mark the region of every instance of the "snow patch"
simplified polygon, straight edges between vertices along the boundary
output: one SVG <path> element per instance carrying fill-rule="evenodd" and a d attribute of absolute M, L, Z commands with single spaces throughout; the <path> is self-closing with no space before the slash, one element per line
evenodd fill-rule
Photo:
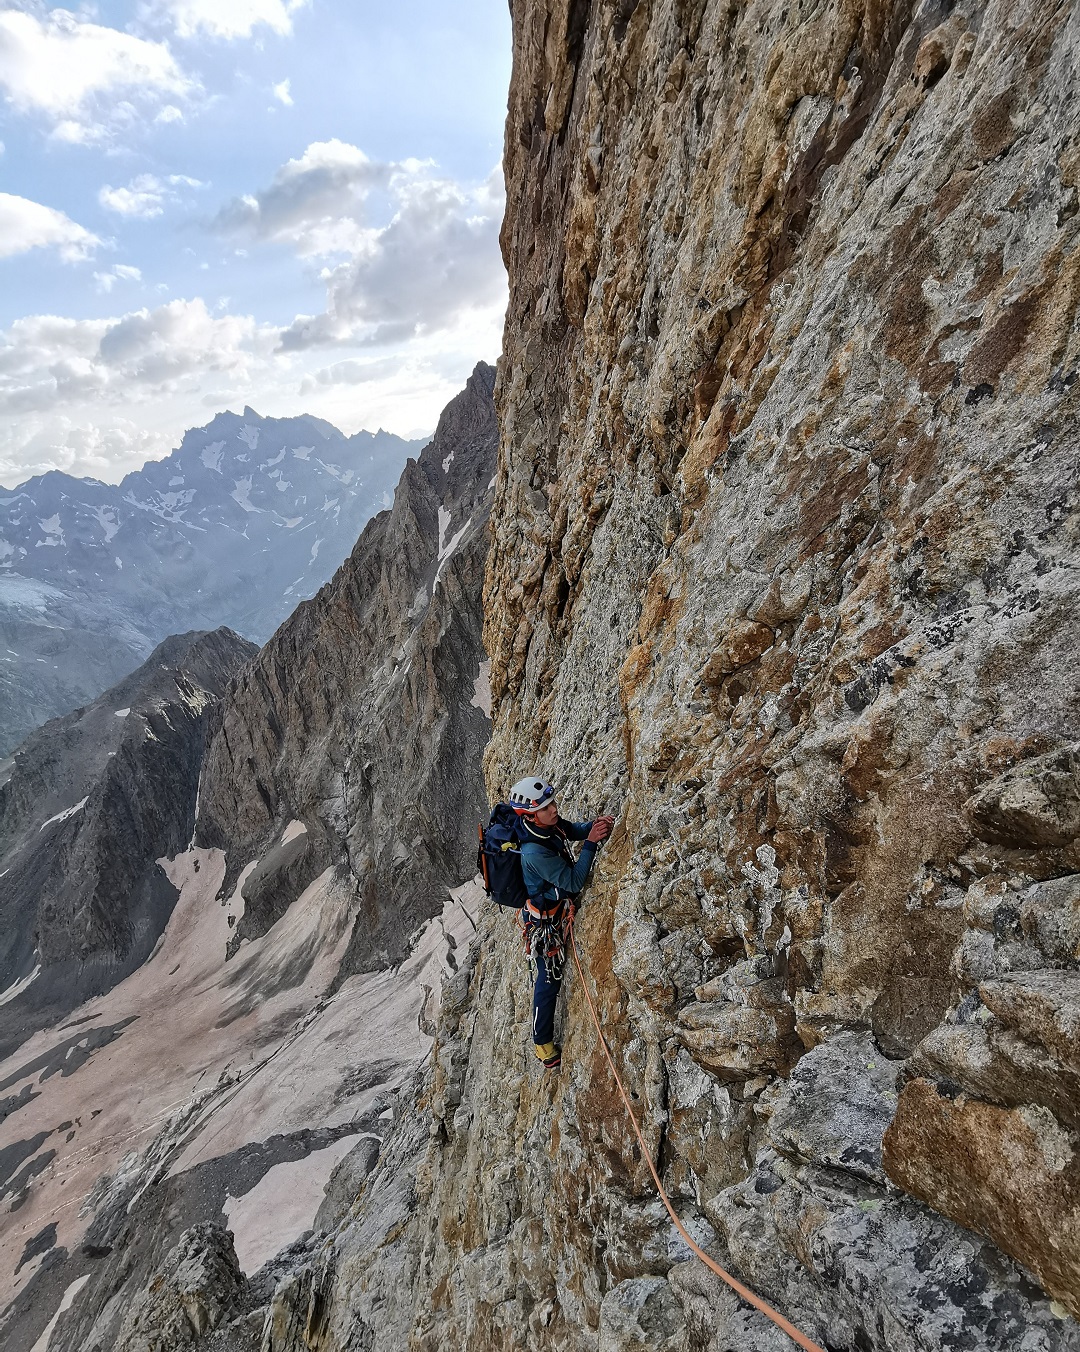
<path fill-rule="evenodd" d="M 15 547 L 4 539 L 0 538 L 0 561 L 12 556 L 15 552 Z"/>
<path fill-rule="evenodd" d="M 83 798 L 80 802 L 73 806 L 56 814 L 43 823 L 39 830 L 39 834 L 49 826 L 53 824 L 65 821 L 76 814 L 83 809 L 88 801 L 88 796 Z"/>
<path fill-rule="evenodd" d="M 99 505 L 92 510 L 94 516 L 105 533 L 105 543 L 109 543 L 119 530 L 119 523 L 115 516 Z"/>
<path fill-rule="evenodd" d="M 114 561 L 115 565 L 118 570 L 123 570 L 123 562 L 119 556 L 114 556 Z"/>
<path fill-rule="evenodd" d="M 444 474 L 449 473 L 449 468 L 455 457 L 455 450 L 452 449 L 450 453 L 442 460 L 442 467 Z"/>
<path fill-rule="evenodd" d="M 278 454 L 274 457 L 264 462 L 259 466 L 264 471 L 279 464 L 284 458 L 286 454 L 286 448 L 282 447 Z"/>
<path fill-rule="evenodd" d="M 130 713 L 130 707 L 127 707 L 113 712 L 116 717 L 126 718 Z"/>
<path fill-rule="evenodd" d="M 295 459 L 304 461 L 308 460 L 315 448 L 310 446 L 296 447 L 292 453 Z"/>
<path fill-rule="evenodd" d="M 486 660 L 480 663 L 479 672 L 473 683 L 473 695 L 470 701 L 471 706 L 479 708 L 490 720 L 492 711 L 490 679 L 491 665 L 490 661 Z"/>
<path fill-rule="evenodd" d="M 45 582 L 9 574 L 0 578 L 0 603 L 15 609 L 43 614 L 47 612 L 50 601 L 63 600 L 63 594 L 56 588 Z"/>
<path fill-rule="evenodd" d="M 200 458 L 207 469 L 220 473 L 225 443 L 224 441 L 217 441 L 207 445 L 202 449 Z"/>
<path fill-rule="evenodd" d="M 271 1168 L 256 1185 L 240 1197 L 228 1196 L 222 1208 L 229 1222 L 241 1271 L 249 1277 L 283 1248 L 311 1227 L 324 1195 L 325 1186 L 337 1164 L 356 1144 L 357 1136 L 345 1136 L 300 1160 L 283 1163 Z"/>
<path fill-rule="evenodd" d="M 282 521 L 286 528 L 293 529 L 303 521 L 303 516 L 295 516 L 297 517 L 286 518 Z"/>
<path fill-rule="evenodd" d="M 185 480 L 183 476 L 175 476 L 169 480 L 169 488 L 181 486 L 184 484 Z"/>
<path fill-rule="evenodd" d="M 237 438 L 246 444 L 253 452 L 257 446 L 259 438 L 259 429 L 252 425 L 245 423 L 239 430 L 237 434 Z"/>
<path fill-rule="evenodd" d="M 286 826 L 281 838 L 281 844 L 286 844 L 301 835 L 307 834 L 307 827 L 302 821 L 295 819 Z"/>
<path fill-rule="evenodd" d="M 42 969 L 39 962 L 29 975 L 15 982 L 0 995 L 0 1006 L 4 1005 L 17 998 L 37 977 Z"/>
<path fill-rule="evenodd" d="M 60 1318 L 73 1304 L 80 1291 L 91 1278 L 89 1273 L 78 1278 L 68 1286 L 55 1313 L 30 1352 L 46 1352 L 53 1332 Z"/>
<path fill-rule="evenodd" d="M 257 513 L 261 510 L 249 501 L 252 484 L 252 475 L 234 481 L 234 488 L 230 495 L 246 512 Z"/>
<path fill-rule="evenodd" d="M 309 563 L 313 563 L 317 559 L 319 548 L 324 541 L 323 539 L 318 539 L 317 537 L 311 549 Z"/>
<path fill-rule="evenodd" d="M 445 546 L 440 546 L 437 571 L 434 579 L 432 591 L 433 596 L 439 583 L 442 572 L 452 556 L 461 540 L 471 525 L 471 516 L 460 529 Z"/>
<path fill-rule="evenodd" d="M 451 523 L 451 513 L 444 507 L 440 505 L 438 509 L 439 543 L 439 559 L 443 556 L 446 533 Z"/>
<path fill-rule="evenodd" d="M 222 851 L 194 849 L 159 863 L 180 893 L 155 956 L 108 993 L 92 999 L 75 1012 L 104 1026 L 125 1023 L 123 1036 L 88 1059 L 73 1077 L 52 1076 L 37 1084 L 38 1098 L 15 1123 L 47 1125 L 82 1114 L 82 1125 L 74 1141 L 51 1137 L 58 1159 L 36 1181 L 30 1201 L 0 1225 L 0 1306 L 14 1295 L 12 1274 L 25 1245 L 49 1218 L 57 1222 L 56 1245 L 75 1253 L 86 1231 L 78 1208 L 103 1172 L 117 1177 L 146 1167 L 139 1157 L 170 1118 L 183 1128 L 183 1155 L 169 1168 L 172 1178 L 202 1161 L 305 1128 L 345 1127 L 403 1079 L 430 1048 L 431 1009 L 456 946 L 458 962 L 485 899 L 474 883 L 454 894 L 400 969 L 350 976 L 329 996 L 352 932 L 356 898 L 327 869 L 264 936 L 244 943 L 229 961 L 225 949 L 235 931 L 218 896 L 226 870 Z M 0 1067 L 1 1080 L 71 1035 L 54 1029 L 38 1032 Z M 382 1083 L 356 1088 L 355 1070 L 379 1060 Z M 31 1275 L 28 1263 L 18 1277 L 23 1290 Z M 282 836 L 300 829 L 291 822 Z"/>

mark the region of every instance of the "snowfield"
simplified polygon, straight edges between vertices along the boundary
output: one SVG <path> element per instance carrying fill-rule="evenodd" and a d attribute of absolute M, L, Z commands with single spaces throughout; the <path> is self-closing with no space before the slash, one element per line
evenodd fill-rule
<path fill-rule="evenodd" d="M 228 900 L 217 900 L 225 868 L 221 851 L 194 848 L 161 865 L 181 894 L 166 930 L 150 959 L 116 988 L 76 1009 L 63 1026 L 37 1034 L 0 1065 L 0 1095 L 24 1101 L 0 1123 L 0 1148 L 41 1164 L 20 1207 L 0 1222 L 0 1309 L 27 1284 L 38 1261 L 16 1271 L 28 1241 L 55 1222 L 55 1245 L 75 1252 L 92 1218 L 82 1206 L 101 1176 L 129 1170 L 166 1124 L 203 1096 L 169 1172 L 171 1176 L 273 1135 L 349 1122 L 385 1090 L 398 1084 L 431 1046 L 424 1033 L 454 946 L 467 943 L 483 891 L 473 882 L 457 890 L 421 934 L 409 958 L 399 969 L 350 977 L 329 996 L 349 939 L 354 901 L 352 890 L 338 885 L 330 871 L 316 879 L 264 936 L 243 944 L 229 963 L 224 954 L 242 903 L 238 887 Z M 288 1185 L 289 1206 L 273 1202 L 274 1182 L 229 1201 L 228 1214 L 249 1271 L 311 1225 L 331 1169 L 357 1138 L 347 1134 L 337 1146 L 267 1174 Z M 281 839 L 293 839 L 306 828 L 294 821 Z"/>

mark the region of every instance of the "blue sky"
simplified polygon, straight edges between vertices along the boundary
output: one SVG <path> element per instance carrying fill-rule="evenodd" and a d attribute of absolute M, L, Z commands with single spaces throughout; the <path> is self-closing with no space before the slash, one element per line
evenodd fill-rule
<path fill-rule="evenodd" d="M 110 480 L 177 445 L 184 430 L 246 403 L 267 415 L 315 412 L 348 431 L 381 426 L 411 437 L 427 431 L 477 360 L 498 356 L 506 287 L 496 239 L 503 203 L 500 163 L 511 41 L 507 0 L 401 0 L 392 7 L 363 0 L 121 0 L 69 9 L 28 0 L 0 0 L 0 482 L 8 487 L 49 467 Z"/>

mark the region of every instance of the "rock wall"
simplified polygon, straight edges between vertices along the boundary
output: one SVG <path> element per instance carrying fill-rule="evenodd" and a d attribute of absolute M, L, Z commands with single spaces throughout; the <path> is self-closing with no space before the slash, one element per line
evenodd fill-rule
<path fill-rule="evenodd" d="M 471 877 L 476 846 L 475 821 L 484 808 L 479 758 L 490 731 L 480 595 L 498 435 L 493 403 L 494 369 L 480 362 L 462 392 L 445 409 L 432 442 L 404 469 L 391 509 L 372 518 L 334 579 L 289 618 L 239 680 L 215 720 L 202 777 L 198 826 L 199 842 L 228 851 L 224 893 L 231 893 L 245 867 L 260 862 L 241 879 L 244 913 L 236 928 L 234 943 L 265 933 L 312 880 L 333 866 L 358 896 L 354 940 L 341 974 L 399 963 L 419 925 L 441 909 L 448 887 Z M 298 820 L 307 829 L 296 838 L 284 840 L 284 828 Z"/>
<path fill-rule="evenodd" d="M 502 435 L 485 600 L 495 726 L 485 766 L 492 797 L 534 766 L 557 781 L 571 813 L 619 816 L 580 919 L 580 942 L 605 1026 L 668 1189 L 697 1239 L 829 1349 L 1080 1349 L 1080 1137 L 1076 1115 L 1080 924 L 1076 538 L 1078 21 L 1069 4 L 707 3 L 703 0 L 513 0 L 514 60 L 505 153 L 509 204 L 502 239 L 512 287 L 497 397 Z M 544 1077 L 527 1046 L 528 985 L 509 921 L 490 917 L 445 1002 L 438 1054 L 411 1113 L 331 1245 L 276 1295 L 263 1352 L 321 1348 L 771 1349 L 789 1344 L 686 1255 L 654 1197 L 573 978 L 564 995 L 562 1072 Z"/>

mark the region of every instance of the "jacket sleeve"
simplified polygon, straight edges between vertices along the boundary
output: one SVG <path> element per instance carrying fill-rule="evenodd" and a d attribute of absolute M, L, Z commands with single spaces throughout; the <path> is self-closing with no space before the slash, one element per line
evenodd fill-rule
<path fill-rule="evenodd" d="M 564 893 L 578 893 L 583 889 L 596 854 L 596 844 L 586 840 L 582 846 L 580 857 L 573 867 L 560 856 L 538 845 L 527 843 L 521 847 L 523 862 L 527 861 L 530 871 Z"/>
<path fill-rule="evenodd" d="M 559 817 L 559 824 L 568 838 L 574 840 L 584 840 L 593 825 L 592 821 L 571 822 Z"/>

